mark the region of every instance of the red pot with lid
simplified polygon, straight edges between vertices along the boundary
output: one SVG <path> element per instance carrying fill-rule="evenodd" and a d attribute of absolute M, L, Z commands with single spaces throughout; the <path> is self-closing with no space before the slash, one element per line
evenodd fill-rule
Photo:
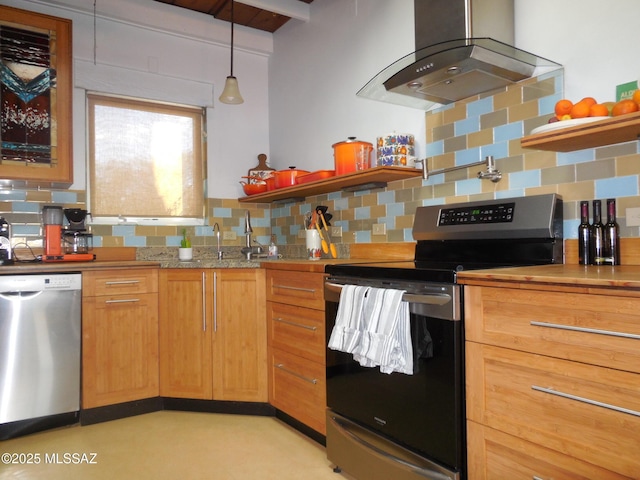
<path fill-rule="evenodd" d="M 366 142 L 357 140 L 356 137 L 349 137 L 346 141 L 340 142 L 333 145 L 334 155 L 335 171 L 336 175 L 340 175 L 370 168 L 371 166 L 371 157 L 373 150 L 373 144 Z"/>
<path fill-rule="evenodd" d="M 291 186 L 296 185 L 296 177 L 299 175 L 305 175 L 311 172 L 303 170 L 296 169 L 296 166 L 292 166 L 287 170 L 282 170 L 274 172 L 273 176 L 274 180 L 275 188 L 282 188 Z"/>

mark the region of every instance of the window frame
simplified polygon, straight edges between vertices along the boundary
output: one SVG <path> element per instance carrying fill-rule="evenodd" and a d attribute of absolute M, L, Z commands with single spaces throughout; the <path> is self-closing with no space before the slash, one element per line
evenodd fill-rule
<path fill-rule="evenodd" d="M 200 142 L 194 142 L 194 160 L 200 163 L 202 190 L 201 209 L 200 216 L 196 217 L 161 216 L 162 217 L 125 215 L 113 216 L 97 216 L 91 215 L 91 223 L 98 225 L 135 225 L 180 226 L 185 225 L 200 226 L 206 224 L 207 176 L 206 108 L 199 106 L 194 106 L 114 94 L 91 91 L 86 92 L 87 158 L 86 177 L 87 205 L 90 212 L 92 207 L 94 184 L 95 161 L 94 154 L 95 145 L 94 141 L 95 137 L 94 107 L 96 103 L 102 105 L 112 102 L 116 104 L 126 104 L 142 107 L 144 110 L 179 114 L 181 112 L 191 115 L 198 119 L 195 129 L 200 128 Z"/>

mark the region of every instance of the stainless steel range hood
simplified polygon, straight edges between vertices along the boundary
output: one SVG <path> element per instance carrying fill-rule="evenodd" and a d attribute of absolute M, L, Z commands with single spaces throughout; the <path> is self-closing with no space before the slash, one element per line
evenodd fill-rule
<path fill-rule="evenodd" d="M 372 79 L 358 92 L 358 96 L 426 110 L 501 88 L 519 81 L 560 68 L 557 63 L 511 46 L 514 42 L 514 0 L 415 0 L 416 51 L 391 64 Z"/>

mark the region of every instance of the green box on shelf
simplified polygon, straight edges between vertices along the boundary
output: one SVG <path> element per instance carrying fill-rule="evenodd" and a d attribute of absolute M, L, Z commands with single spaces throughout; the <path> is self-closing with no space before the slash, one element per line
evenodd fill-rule
<path fill-rule="evenodd" d="M 633 81 L 627 83 L 616 86 L 616 101 L 618 101 L 631 98 L 634 92 L 634 91 L 638 89 L 638 81 Z"/>

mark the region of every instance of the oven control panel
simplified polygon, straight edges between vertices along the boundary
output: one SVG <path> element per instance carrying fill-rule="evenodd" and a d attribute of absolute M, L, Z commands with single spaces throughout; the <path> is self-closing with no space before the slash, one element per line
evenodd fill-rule
<path fill-rule="evenodd" d="M 438 223 L 439 226 L 467 224 L 485 224 L 508 223 L 513 221 L 515 202 L 502 203 L 479 206 L 468 206 L 452 208 L 441 208 Z"/>

